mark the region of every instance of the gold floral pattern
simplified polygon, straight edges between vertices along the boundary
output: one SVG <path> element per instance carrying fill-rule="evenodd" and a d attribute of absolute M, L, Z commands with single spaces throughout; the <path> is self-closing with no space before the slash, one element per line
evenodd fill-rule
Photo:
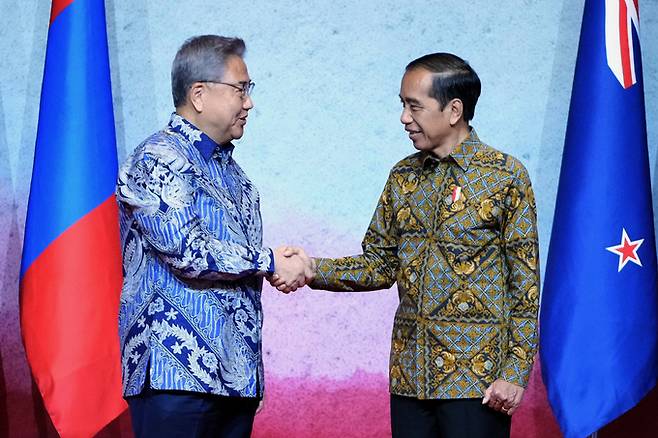
<path fill-rule="evenodd" d="M 459 290 L 452 295 L 446 304 L 444 312 L 446 316 L 456 316 L 481 313 L 485 310 L 484 306 L 481 301 L 479 301 L 471 291 L 463 290 Z"/>
<path fill-rule="evenodd" d="M 400 187 L 401 187 L 402 193 L 406 195 L 415 191 L 418 185 L 418 180 L 417 176 L 413 174 L 409 174 L 406 178 L 401 175 L 398 175 L 397 182 Z"/>
<path fill-rule="evenodd" d="M 474 130 L 445 160 L 420 152 L 401 160 L 392 170 L 362 244 L 364 254 L 337 259 L 316 258 L 317 274 L 311 286 L 317 289 L 336 291 L 353 291 L 387 289 L 396 282 L 400 300 L 395 319 L 391 352 L 390 389 L 392 393 L 424 399 L 481 397 L 489 384 L 498 377 L 521 386 L 527 384 L 537 345 L 537 318 L 539 294 L 539 275 L 535 201 L 527 171 L 518 160 L 480 142 Z"/>
<path fill-rule="evenodd" d="M 472 274 L 480 263 L 480 257 L 478 256 L 471 257 L 467 256 L 466 257 L 462 256 L 458 257 L 450 253 L 449 253 L 447 257 L 455 272 L 459 275 L 468 275 Z"/>
<path fill-rule="evenodd" d="M 471 359 L 470 366 L 473 373 L 480 377 L 484 377 L 491 376 L 495 369 L 496 368 L 495 363 L 497 355 L 495 349 L 491 345 L 487 345 L 484 349 L 477 354 Z"/>
<path fill-rule="evenodd" d="M 457 363 L 456 358 L 454 354 L 446 350 L 438 350 L 438 352 L 433 359 L 433 363 L 436 368 L 438 372 L 437 379 L 442 380 L 446 377 L 452 373 L 456 370 Z"/>

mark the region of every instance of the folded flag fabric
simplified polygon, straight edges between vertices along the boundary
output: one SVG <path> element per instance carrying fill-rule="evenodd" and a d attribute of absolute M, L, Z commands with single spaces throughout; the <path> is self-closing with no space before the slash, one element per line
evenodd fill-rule
<path fill-rule="evenodd" d="M 122 278 L 117 208 L 114 192 L 117 170 L 117 161 L 104 6 L 103 0 L 55 0 L 52 5 L 33 169 L 24 240 L 20 285 L 21 328 L 28 361 L 50 417 L 59 434 L 65 438 L 92 437 L 127 407 L 121 396 L 121 375 L 117 319 Z"/>
<path fill-rule="evenodd" d="M 634 406 L 655 385 L 658 372 L 657 349 L 658 313 L 656 254 L 645 118 L 643 83 L 640 50 L 638 0 L 587 0 L 585 4 L 553 226 L 544 284 L 540 322 L 540 352 L 543 376 L 550 403 L 566 438 L 584 437 L 596 431 Z"/>

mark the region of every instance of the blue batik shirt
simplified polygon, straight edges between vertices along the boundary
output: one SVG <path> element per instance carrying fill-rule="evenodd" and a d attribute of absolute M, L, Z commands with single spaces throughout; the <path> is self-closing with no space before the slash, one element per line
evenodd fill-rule
<path fill-rule="evenodd" d="M 232 157 L 233 145 L 219 145 L 175 112 L 167 127 L 146 139 L 130 156 L 120 170 L 116 194 L 119 204 L 124 276 L 119 317 L 124 396 L 138 395 L 142 390 L 148 377 L 151 388 L 165 390 L 181 390 L 230 396 L 261 397 L 264 388 L 261 344 L 262 310 L 261 301 L 262 275 L 274 271 L 272 250 L 262 247 L 262 228 L 258 192 Z"/>

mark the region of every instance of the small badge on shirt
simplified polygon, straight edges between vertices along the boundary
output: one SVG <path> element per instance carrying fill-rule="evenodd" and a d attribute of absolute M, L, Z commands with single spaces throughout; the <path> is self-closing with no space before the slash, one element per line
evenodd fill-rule
<path fill-rule="evenodd" d="M 462 188 L 459 186 L 455 186 L 450 196 L 446 197 L 445 202 L 446 200 L 446 204 L 450 205 L 458 201 L 462 198 Z"/>

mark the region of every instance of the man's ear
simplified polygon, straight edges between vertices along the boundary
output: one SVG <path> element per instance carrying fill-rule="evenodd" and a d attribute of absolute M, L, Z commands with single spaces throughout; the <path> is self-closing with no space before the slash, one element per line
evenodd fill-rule
<path fill-rule="evenodd" d="M 456 125 L 462 120 L 463 116 L 463 103 L 460 99 L 456 98 L 451 100 L 448 104 L 450 111 L 450 117 L 449 121 L 452 126 Z"/>
<path fill-rule="evenodd" d="M 202 113 L 204 106 L 204 93 L 207 91 L 201 82 L 194 82 L 188 92 L 188 100 L 197 113 Z"/>

